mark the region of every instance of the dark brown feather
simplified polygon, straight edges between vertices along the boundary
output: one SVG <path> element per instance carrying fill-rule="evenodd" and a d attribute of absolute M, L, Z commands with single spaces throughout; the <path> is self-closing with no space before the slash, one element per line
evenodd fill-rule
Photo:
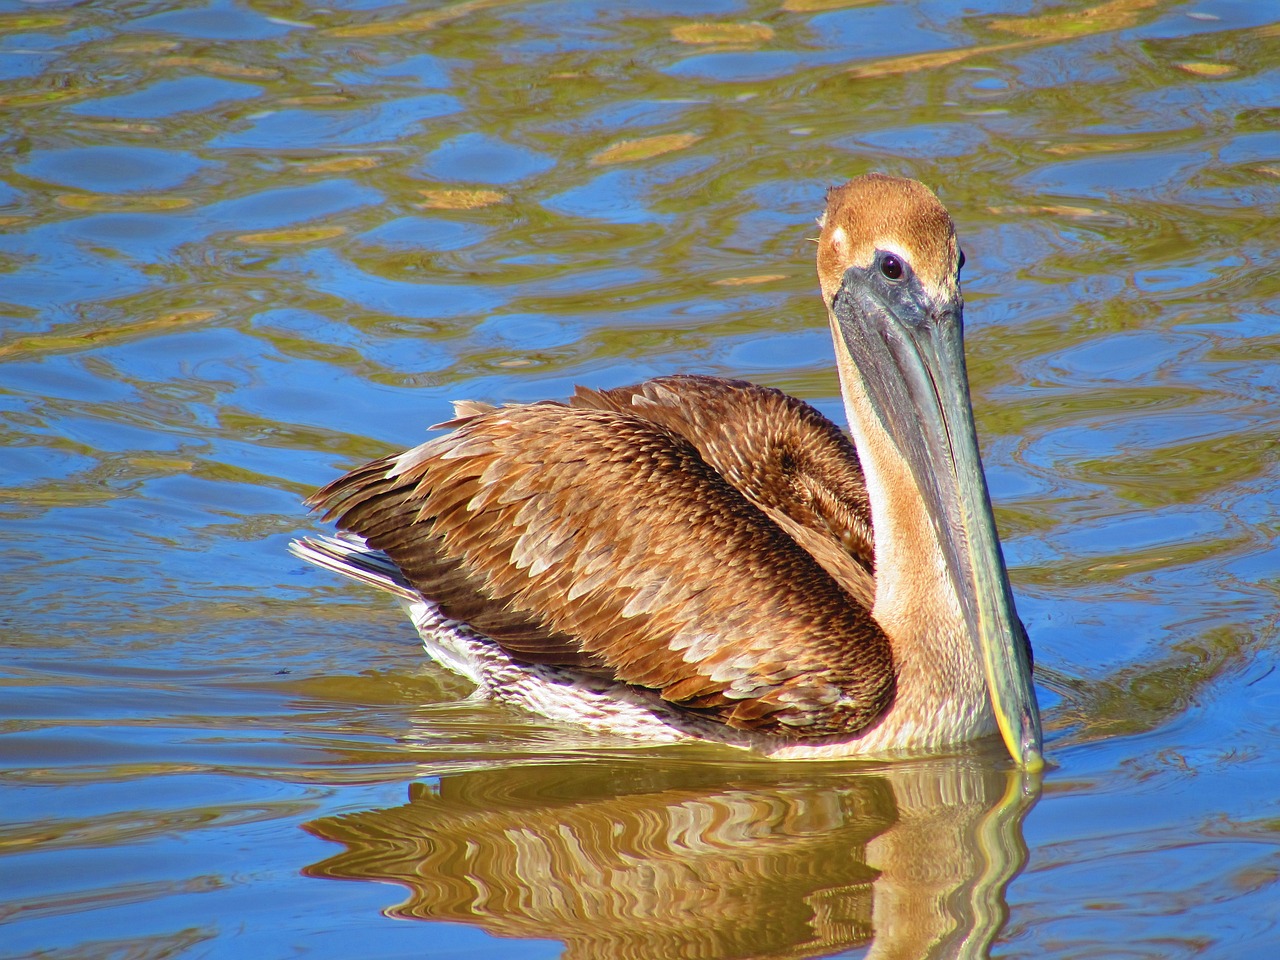
<path fill-rule="evenodd" d="M 867 611 L 765 513 L 730 485 L 683 436 L 645 415 L 544 403 L 499 409 L 464 419 L 454 431 L 402 455 L 368 463 L 324 488 L 308 501 L 391 557 L 410 583 L 450 615 L 491 637 L 519 660 L 565 665 L 658 692 L 672 702 L 732 726 L 794 737 L 857 733 L 881 714 L 894 697 L 895 677 L 889 641 Z"/>
<path fill-rule="evenodd" d="M 713 468 L 749 500 L 776 520 L 779 512 L 805 529 L 820 533 L 838 543 L 867 573 L 874 573 L 874 548 L 870 509 L 865 480 L 853 445 L 841 429 L 810 405 L 783 392 L 745 381 L 694 375 L 658 377 L 639 384 L 606 390 L 576 389 L 570 406 L 613 410 L 647 418 L 686 438 Z"/>

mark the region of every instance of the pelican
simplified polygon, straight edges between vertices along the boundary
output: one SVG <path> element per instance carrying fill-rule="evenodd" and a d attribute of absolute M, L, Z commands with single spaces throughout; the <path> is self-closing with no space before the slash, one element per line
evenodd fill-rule
<path fill-rule="evenodd" d="M 852 440 L 809 405 L 774 390 L 735 380 L 677 375 L 613 390 L 578 389 L 571 400 L 497 407 L 461 401 L 443 436 L 356 468 L 308 498 L 342 534 L 294 542 L 293 552 L 309 561 L 384 590 L 401 600 L 435 660 L 471 679 L 486 694 L 554 719 L 652 741 L 713 740 L 783 759 L 930 754 L 999 732 L 1014 762 L 1034 771 L 1043 765 L 1039 714 L 1031 679 L 1031 649 L 1014 605 L 976 440 L 963 351 L 961 255 L 950 215 L 932 191 L 917 181 L 870 173 L 828 191 L 817 250 L 818 277 L 834 341 L 836 365 Z"/>

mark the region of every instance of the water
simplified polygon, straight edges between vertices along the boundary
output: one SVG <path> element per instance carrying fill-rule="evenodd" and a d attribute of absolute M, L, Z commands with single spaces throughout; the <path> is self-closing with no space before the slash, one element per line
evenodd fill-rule
<path fill-rule="evenodd" d="M 394 956 L 547 957 L 759 956 L 1272 957 L 1280 947 L 1280 675 L 1276 674 L 1280 250 L 1280 24 L 1272 4 L 1252 2 L 890 3 L 500 3 L 9 3 L 0 5 L 0 590 L 5 649 L 0 714 L 0 957 Z M 347 466 L 419 441 L 457 397 L 519 402 L 680 371 L 745 377 L 792 391 L 841 416 L 809 238 L 825 187 L 872 168 L 916 176 L 936 187 L 956 218 L 964 248 L 970 367 L 979 430 L 1022 616 L 1033 636 L 1052 767 L 1039 794 L 990 751 L 892 766 L 768 765 L 717 750 L 625 750 L 466 699 L 467 686 L 426 662 L 394 604 L 294 562 L 284 545 L 310 525 L 298 501 Z"/>

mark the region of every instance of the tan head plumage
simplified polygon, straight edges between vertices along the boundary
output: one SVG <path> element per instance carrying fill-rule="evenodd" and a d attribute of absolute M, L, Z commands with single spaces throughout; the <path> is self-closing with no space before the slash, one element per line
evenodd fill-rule
<path fill-rule="evenodd" d="M 828 191 L 826 209 L 820 221 L 822 227 L 817 256 L 817 267 L 824 300 L 830 305 L 846 269 L 852 265 L 869 266 L 877 249 L 891 251 L 907 261 L 923 283 L 925 290 L 934 298 L 950 298 L 956 294 L 959 253 L 951 217 L 933 192 L 918 181 L 875 173 L 860 176 Z"/>

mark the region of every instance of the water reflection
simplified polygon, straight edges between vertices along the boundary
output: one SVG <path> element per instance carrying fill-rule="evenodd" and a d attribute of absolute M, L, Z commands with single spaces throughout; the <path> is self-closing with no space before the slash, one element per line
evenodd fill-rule
<path fill-rule="evenodd" d="M 495 936 L 562 940 L 568 958 L 814 957 L 868 944 L 867 957 L 985 957 L 1006 919 L 1005 888 L 1027 859 L 1020 825 L 1038 795 L 1038 784 L 972 756 L 866 768 L 758 765 L 731 768 L 656 761 L 595 760 L 458 773 L 411 785 L 406 805 L 314 820 L 306 827 L 317 836 L 345 844 L 346 850 L 307 869 L 313 877 L 391 881 L 407 888 L 408 898 L 384 911 L 395 918 L 473 923 Z"/>

